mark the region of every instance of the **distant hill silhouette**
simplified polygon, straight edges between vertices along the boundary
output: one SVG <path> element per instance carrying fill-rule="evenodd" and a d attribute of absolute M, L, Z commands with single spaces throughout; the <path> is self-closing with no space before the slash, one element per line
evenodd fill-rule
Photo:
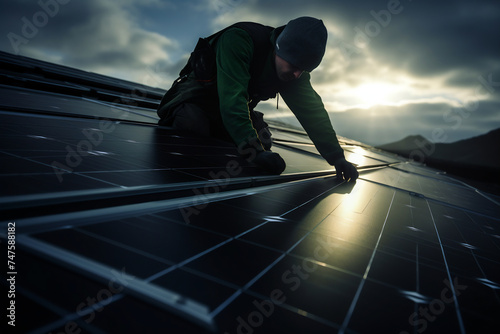
<path fill-rule="evenodd" d="M 475 137 L 450 143 L 433 143 L 419 135 L 415 135 L 409 136 L 399 141 L 379 146 L 377 148 L 400 155 L 456 175 L 472 179 L 500 184 L 500 129 L 496 129 L 485 134 Z"/>

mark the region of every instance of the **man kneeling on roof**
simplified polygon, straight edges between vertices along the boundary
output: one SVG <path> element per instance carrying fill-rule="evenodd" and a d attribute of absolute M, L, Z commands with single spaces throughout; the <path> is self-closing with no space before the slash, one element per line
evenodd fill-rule
<path fill-rule="evenodd" d="M 359 176 L 356 168 L 346 160 L 320 96 L 313 89 L 310 82 L 310 72 L 319 65 L 325 52 L 328 31 L 321 20 L 309 17 L 301 17 L 290 21 L 287 25 L 274 28 L 251 22 L 237 23 L 206 38 L 200 38 L 187 64 L 180 72 L 180 76 L 164 96 L 157 112 L 160 117 L 159 124 L 231 141 L 237 145 L 240 153 L 258 166 L 273 174 L 281 174 L 285 168 L 286 164 L 279 154 L 271 151 L 271 135 L 261 113 L 254 110 L 259 101 L 275 98 L 278 92 L 301 124 L 322 156 L 331 165 L 335 166 L 338 176 L 347 180 L 354 180 Z"/>

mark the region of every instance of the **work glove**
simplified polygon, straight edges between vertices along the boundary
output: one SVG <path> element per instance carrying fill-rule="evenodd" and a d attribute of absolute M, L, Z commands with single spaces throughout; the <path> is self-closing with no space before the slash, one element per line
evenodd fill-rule
<path fill-rule="evenodd" d="M 258 153 L 253 162 L 259 167 L 268 172 L 272 174 L 279 175 L 284 171 L 286 167 L 286 163 L 278 153 L 267 151 L 263 151 Z"/>
<path fill-rule="evenodd" d="M 348 182 L 353 182 L 358 178 L 359 174 L 355 166 L 350 163 L 344 158 L 340 158 L 335 161 L 335 167 L 337 175 L 337 178 L 346 180 Z"/>

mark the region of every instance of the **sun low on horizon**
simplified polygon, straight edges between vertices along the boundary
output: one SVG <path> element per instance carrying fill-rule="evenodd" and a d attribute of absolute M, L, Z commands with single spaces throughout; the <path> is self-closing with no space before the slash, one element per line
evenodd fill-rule
<path fill-rule="evenodd" d="M 368 108 L 380 105 L 389 105 L 398 103 L 403 96 L 400 94 L 401 88 L 391 84 L 381 81 L 375 81 L 373 82 L 363 83 L 353 88 L 351 92 L 353 106 L 361 108 Z"/>

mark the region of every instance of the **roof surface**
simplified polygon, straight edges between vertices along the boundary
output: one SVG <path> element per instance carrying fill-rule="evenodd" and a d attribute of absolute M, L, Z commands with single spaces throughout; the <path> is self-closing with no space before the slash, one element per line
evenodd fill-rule
<path fill-rule="evenodd" d="M 442 173 L 345 138 L 339 138 L 349 160 L 359 166 L 360 177 L 354 185 L 335 179 L 335 169 L 324 162 L 304 132 L 273 126 L 274 148 L 288 163 L 282 176 L 267 175 L 239 157 L 233 145 L 157 126 L 156 108 L 164 92 L 158 89 L 22 57 L 0 53 L 0 195 L 2 256 L 7 265 L 0 274 L 8 293 L 6 323 L 14 320 L 9 327 L 25 333 L 127 333 L 150 332 L 187 333 L 490 333 L 500 332 L 500 206 L 498 197 L 481 192 Z"/>

